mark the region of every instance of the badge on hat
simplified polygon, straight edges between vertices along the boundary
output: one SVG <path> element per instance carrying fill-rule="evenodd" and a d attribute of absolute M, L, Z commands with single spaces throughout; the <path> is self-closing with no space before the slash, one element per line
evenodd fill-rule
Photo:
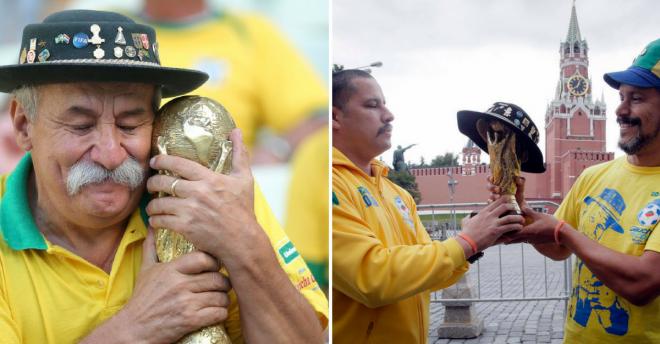
<path fill-rule="evenodd" d="M 135 57 L 137 53 L 137 50 L 132 46 L 126 46 L 125 51 L 126 55 L 131 58 Z"/>
<path fill-rule="evenodd" d="M 115 43 L 121 45 L 126 45 L 126 41 L 125 37 L 123 33 L 123 29 L 120 25 L 117 29 L 118 32 L 115 38 Z"/>
<path fill-rule="evenodd" d="M 32 38 L 31 40 L 30 38 L 30 49 L 27 53 L 27 63 L 31 64 L 34 63 L 34 62 L 36 58 L 36 43 L 37 39 L 36 38 Z"/>
<path fill-rule="evenodd" d="M 70 36 L 66 34 L 63 33 L 58 35 L 55 38 L 55 43 L 58 44 L 69 44 L 70 42 Z"/>
<path fill-rule="evenodd" d="M 50 53 L 48 49 L 43 49 L 38 56 L 39 63 L 40 62 L 46 62 L 49 57 L 50 57 Z"/>
<path fill-rule="evenodd" d="M 80 32 L 81 33 L 76 33 L 73 38 L 73 45 L 74 47 L 79 49 L 88 46 L 89 37 L 87 34 Z"/>
<path fill-rule="evenodd" d="M 117 47 L 114 48 L 114 56 L 117 58 L 122 58 L 123 56 L 123 50 L 122 48 L 117 46 Z"/>

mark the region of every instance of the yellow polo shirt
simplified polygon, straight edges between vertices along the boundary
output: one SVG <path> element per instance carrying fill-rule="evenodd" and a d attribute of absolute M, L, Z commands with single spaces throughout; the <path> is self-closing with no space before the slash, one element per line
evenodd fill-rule
<path fill-rule="evenodd" d="M 10 176 L 0 176 L 0 293 L 0 343 L 76 343 L 122 308 L 131 296 L 141 266 L 142 254 L 142 242 L 146 235 L 145 214 L 143 206 L 132 214 L 118 248 L 110 275 L 75 254 L 46 240 L 37 228 L 31 214 L 26 190 L 27 182 L 33 164 L 29 152 Z M 259 190 L 255 185 L 255 211 L 258 221 L 269 237 L 280 263 L 292 282 L 307 299 L 316 311 L 324 327 L 327 323 L 328 313 L 327 300 L 304 262 L 280 227 Z M 232 291 L 228 319 L 225 324 L 233 343 L 243 343 L 236 295 Z"/>

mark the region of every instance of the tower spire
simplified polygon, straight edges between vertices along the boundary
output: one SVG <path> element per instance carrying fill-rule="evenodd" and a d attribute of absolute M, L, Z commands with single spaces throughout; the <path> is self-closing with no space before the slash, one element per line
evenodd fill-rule
<path fill-rule="evenodd" d="M 573 0 L 573 2 L 569 26 L 566 38 L 566 42 L 570 42 L 570 43 L 583 40 L 581 38 L 581 37 L 577 18 L 575 4 L 575 0 Z"/>

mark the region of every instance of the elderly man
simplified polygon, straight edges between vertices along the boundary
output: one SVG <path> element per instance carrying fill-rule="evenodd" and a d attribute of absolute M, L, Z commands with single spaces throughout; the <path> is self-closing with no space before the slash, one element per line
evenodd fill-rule
<path fill-rule="evenodd" d="M 468 257 L 479 258 L 478 253 L 494 244 L 503 233 L 522 229 L 523 217 L 516 215 L 500 216 L 513 208 L 502 199 L 492 203 L 477 215 L 462 222 L 463 230 L 457 237 L 442 241 L 432 241 L 418 217 L 415 204 L 410 194 L 387 179 L 388 168 L 374 158 L 390 148 L 393 116 L 387 108 L 383 94 L 376 80 L 367 72 L 349 69 L 334 74 L 332 119 L 333 137 L 333 177 L 332 181 L 333 221 L 333 343 L 426 343 L 428 333 L 430 292 L 454 284 L 468 268 Z"/>
<path fill-rule="evenodd" d="M 577 257 L 573 273 L 573 286 L 565 327 L 565 343 L 660 343 L 660 274 L 657 269 L 660 264 L 660 233 L 655 231 L 660 214 L 660 40 L 656 40 L 646 47 L 627 70 L 605 74 L 604 79 L 611 86 L 619 91 L 621 102 L 616 110 L 617 121 L 620 126 L 619 146 L 627 156 L 586 169 L 579 177 L 553 217 L 535 212 L 528 208 L 524 211 L 535 221 L 514 237 L 514 241 L 526 241 L 532 243 L 539 252 L 556 260 L 564 260 L 574 253 Z"/>
<path fill-rule="evenodd" d="M 65 11 L 48 16 L 43 23 L 25 27 L 18 64 L 0 67 L 0 91 L 14 93 L 10 111 L 18 145 L 29 152 L 11 175 L 0 178 L 0 330 L 3 343 L 131 342 L 170 343 L 201 327 L 224 321 L 233 342 L 322 342 L 321 327 L 327 314 L 327 301 L 303 262 L 274 219 L 261 194 L 255 190 L 240 131 L 231 132 L 235 150 L 232 175 L 218 175 L 193 162 L 172 156 L 150 157 L 152 124 L 161 96 L 176 96 L 193 90 L 204 82 L 208 76 L 198 71 L 160 67 L 154 30 L 115 13 L 91 11 Z M 168 228 L 183 234 L 201 250 L 167 263 L 156 263 L 152 230 L 147 230 L 147 222 L 154 228 Z M 148 167 L 173 171 L 182 178 L 176 185 L 173 178 L 161 174 L 145 179 Z M 177 195 L 148 201 L 145 191 L 165 192 Z M 219 272 L 218 260 L 222 261 L 229 275 L 229 280 Z"/>

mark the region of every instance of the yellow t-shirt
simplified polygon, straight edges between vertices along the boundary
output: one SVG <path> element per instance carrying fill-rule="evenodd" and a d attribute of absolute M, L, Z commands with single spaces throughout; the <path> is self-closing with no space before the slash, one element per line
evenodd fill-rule
<path fill-rule="evenodd" d="M 565 221 L 591 239 L 613 250 L 635 256 L 641 256 L 645 250 L 660 252 L 660 234 L 654 231 L 660 216 L 660 167 L 640 167 L 629 164 L 624 156 L 613 161 L 593 166 L 582 173 L 554 216 Z M 635 306 L 603 284 L 588 268 L 581 259 L 577 258 L 573 271 L 573 284 L 565 328 L 565 343 L 660 343 L 660 297 L 644 307 Z"/>
<path fill-rule="evenodd" d="M 208 81 L 192 93 L 212 98 L 223 104 L 231 114 L 242 131 L 245 142 L 250 146 L 254 143 L 257 129 L 264 126 L 281 134 L 293 128 L 313 112 L 320 110 L 327 112 L 327 89 L 309 64 L 281 34 L 275 27 L 262 17 L 252 14 L 238 14 L 223 12 L 197 22 L 183 25 L 148 23 L 156 29 L 159 45 L 159 55 L 164 66 L 189 68 L 205 71 L 210 77 Z"/>
<path fill-rule="evenodd" d="M 26 192 L 27 179 L 33 165 L 29 153 L 10 176 L 0 176 L 0 282 L 0 343 L 76 343 L 122 308 L 131 296 L 141 266 L 142 254 L 142 242 L 146 235 L 145 214 L 142 206 L 132 214 L 116 253 L 110 275 L 71 252 L 46 240 L 38 230 L 31 215 Z M 260 224 L 270 239 L 280 263 L 291 281 L 312 305 L 324 327 L 328 318 L 328 307 L 327 300 L 303 260 L 280 227 L 262 195 L 255 186 L 255 214 Z M 243 343 L 236 293 L 230 292 L 229 318 L 225 323 L 233 343 Z"/>
<path fill-rule="evenodd" d="M 292 168 L 285 227 L 286 232 L 306 261 L 320 285 L 324 288 L 328 288 L 328 248 L 329 242 L 328 235 L 329 219 L 328 208 L 329 194 L 328 190 L 329 170 L 329 142 L 328 127 L 323 127 L 309 137 L 296 152 L 292 159 Z"/>

